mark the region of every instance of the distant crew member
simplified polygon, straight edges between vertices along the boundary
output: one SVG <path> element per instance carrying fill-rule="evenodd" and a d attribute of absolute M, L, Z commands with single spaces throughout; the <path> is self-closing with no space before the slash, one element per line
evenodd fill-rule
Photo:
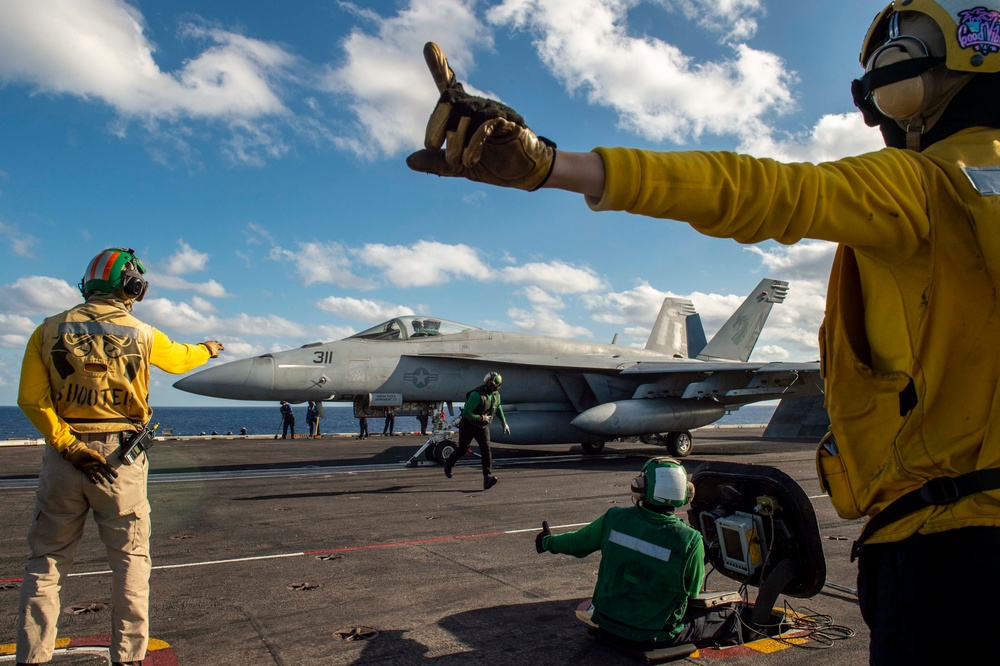
<path fill-rule="evenodd" d="M 497 372 L 490 372 L 484 377 L 483 384 L 472 390 L 467 394 L 459 425 L 459 439 L 457 447 L 445 463 L 445 476 L 452 479 L 452 470 L 458 459 L 468 452 L 473 438 L 478 443 L 481 457 L 484 491 L 491 488 L 499 481 L 492 473 L 492 455 L 490 449 L 490 433 L 489 426 L 495 414 L 499 417 L 505 434 L 510 432 L 502 410 L 499 390 L 502 382 L 501 375 Z"/>
<path fill-rule="evenodd" d="M 315 438 L 318 432 L 317 427 L 318 411 L 316 407 L 316 403 L 309 400 L 307 408 L 306 417 L 308 432 L 307 438 Z"/>
<path fill-rule="evenodd" d="M 295 439 L 295 417 L 292 408 L 286 401 L 282 400 L 280 403 L 280 411 L 282 422 L 282 439 L 286 439 L 290 429 L 292 439 Z"/>
<path fill-rule="evenodd" d="M 429 418 L 429 413 L 427 409 L 421 409 L 418 413 L 417 419 L 420 425 L 420 434 L 424 436 L 428 435 L 427 429 Z"/>
<path fill-rule="evenodd" d="M 394 414 L 391 407 L 385 407 L 385 421 L 382 436 L 392 436 L 394 429 Z"/>
<path fill-rule="evenodd" d="M 105 547 L 112 575 L 110 660 L 117 665 L 141 664 L 147 651 L 150 563 L 149 548 L 150 526 L 146 484 L 148 463 L 145 452 L 127 466 L 119 457 L 124 442 L 148 423 L 152 413 L 148 403 L 150 364 L 170 373 L 184 373 L 218 356 L 224 345 L 214 340 L 196 344 L 180 344 L 130 314 L 134 303 L 143 299 L 147 289 L 144 266 L 131 249 L 110 248 L 97 255 L 89 264 L 78 287 L 86 302 L 44 320 L 28 340 L 21 370 L 18 405 L 46 440 L 39 480 L 34 520 L 27 537 L 30 554 L 21 584 L 16 653 L 17 664 L 39 664 L 51 661 L 56 642 L 60 603 L 59 594 L 83 530 L 88 511 L 92 511 Z"/>
<path fill-rule="evenodd" d="M 689 601 L 697 597 L 703 584 L 705 552 L 701 534 L 674 514 L 676 509 L 691 501 L 695 490 L 680 463 L 669 457 L 649 459 L 631 485 L 635 506 L 611 508 L 594 522 L 576 531 L 556 535 L 550 534 L 547 522 L 536 536 L 536 552 L 562 553 L 582 558 L 598 550 L 602 553 L 593 600 L 593 620 L 601 629 L 623 640 L 659 647 L 691 643 L 699 647 L 728 643 L 736 638 L 737 613 L 732 606 L 726 605 L 710 609 L 689 607 Z"/>
<path fill-rule="evenodd" d="M 366 416 L 361 416 L 359 419 L 359 426 L 360 430 L 358 439 L 364 439 L 368 438 L 369 434 L 368 424 L 368 420 Z"/>

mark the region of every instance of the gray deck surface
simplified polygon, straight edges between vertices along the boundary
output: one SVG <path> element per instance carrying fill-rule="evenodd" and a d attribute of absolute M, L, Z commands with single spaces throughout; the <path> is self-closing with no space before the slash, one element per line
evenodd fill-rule
<path fill-rule="evenodd" d="M 144 664 L 286 666 L 353 664 L 632 664 L 638 662 L 589 636 L 573 611 L 593 590 L 600 554 L 582 559 L 534 552 L 534 536 L 543 518 L 558 532 L 591 521 L 611 506 L 630 504 L 629 483 L 647 457 L 664 454 L 664 449 L 637 443 L 610 443 L 601 456 L 584 455 L 580 446 L 494 447 L 499 485 L 484 493 L 477 459 L 467 455 L 449 481 L 439 465 L 402 466 L 424 440 L 413 435 L 361 440 L 330 435 L 317 441 L 225 438 L 159 441 L 151 452 L 150 500 L 153 508 L 151 634 L 156 641 Z M 798 481 L 816 508 L 827 559 L 829 586 L 813 599 L 778 599 L 803 615 L 827 615 L 826 620 L 854 631 L 855 636 L 828 644 L 818 635 L 795 647 L 772 641 L 720 651 L 703 651 L 689 663 L 840 665 L 867 663 L 867 635 L 854 594 L 856 570 L 848 555 L 859 524 L 839 519 L 817 485 L 812 445 L 762 440 L 762 429 L 707 429 L 695 432 L 695 451 L 683 462 L 690 472 L 703 460 L 723 460 L 776 466 Z M 19 580 L 27 553 L 25 536 L 31 517 L 42 446 L 0 446 L 0 644 L 14 642 Z M 102 548 L 91 520 L 63 593 L 63 607 L 110 603 L 109 578 Z M 110 613 L 106 610 L 61 616 L 60 637 L 106 645 Z M 107 651 L 60 652 L 53 664 L 107 664 Z M 709 590 L 735 590 L 738 584 L 716 572 L 708 577 Z M 13 663 L 13 656 L 0 656 L 0 663 Z M 359 639 L 342 641 L 338 631 Z"/>

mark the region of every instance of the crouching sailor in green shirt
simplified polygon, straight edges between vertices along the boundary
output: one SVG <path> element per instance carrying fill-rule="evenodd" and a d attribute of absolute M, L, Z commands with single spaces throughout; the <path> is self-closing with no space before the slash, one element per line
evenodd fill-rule
<path fill-rule="evenodd" d="M 690 643 L 703 647 L 720 643 L 735 631 L 736 611 L 730 606 L 694 609 L 688 606 L 689 600 L 698 596 L 705 574 L 705 555 L 701 533 L 683 522 L 673 511 L 692 500 L 694 489 L 679 461 L 661 456 L 647 461 L 632 485 L 634 507 L 612 507 L 600 518 L 577 531 L 560 534 L 549 534 L 547 523 L 536 537 L 536 550 L 584 557 L 600 549 L 602 555 L 593 600 L 593 620 L 601 629 L 627 641 L 658 646 L 666 646 Z"/>

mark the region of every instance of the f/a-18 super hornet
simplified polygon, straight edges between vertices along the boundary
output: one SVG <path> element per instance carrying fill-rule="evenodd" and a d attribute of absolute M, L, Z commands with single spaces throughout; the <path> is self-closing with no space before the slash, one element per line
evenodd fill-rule
<path fill-rule="evenodd" d="M 266 401 L 353 401 L 356 415 L 381 416 L 388 407 L 398 414 L 441 413 L 441 405 L 464 401 L 468 392 L 490 371 L 501 372 L 503 409 L 511 431 L 506 435 L 496 419 L 491 427 L 491 440 L 512 444 L 580 443 L 588 453 L 600 452 L 608 440 L 640 436 L 643 441 L 665 445 L 673 456 L 687 456 L 692 449 L 691 429 L 713 423 L 729 412 L 754 402 L 822 393 L 818 363 L 747 362 L 773 304 L 784 302 L 788 282 L 764 278 L 709 343 L 691 300 L 666 297 L 644 349 L 519 333 L 493 331 L 429 316 L 399 316 L 339 341 L 309 344 L 299 348 L 231 362 L 197 372 L 173 384 L 187 392 L 227 399 Z M 427 458 L 440 461 L 444 450 L 431 448 Z"/>

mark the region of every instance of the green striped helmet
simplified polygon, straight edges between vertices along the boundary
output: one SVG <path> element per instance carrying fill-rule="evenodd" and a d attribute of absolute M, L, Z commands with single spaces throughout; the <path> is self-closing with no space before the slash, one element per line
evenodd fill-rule
<path fill-rule="evenodd" d="M 85 299 L 95 292 L 115 294 L 127 299 L 143 300 L 148 285 L 142 277 L 147 271 L 132 249 L 116 248 L 109 248 L 96 255 L 88 265 L 79 286 Z"/>

